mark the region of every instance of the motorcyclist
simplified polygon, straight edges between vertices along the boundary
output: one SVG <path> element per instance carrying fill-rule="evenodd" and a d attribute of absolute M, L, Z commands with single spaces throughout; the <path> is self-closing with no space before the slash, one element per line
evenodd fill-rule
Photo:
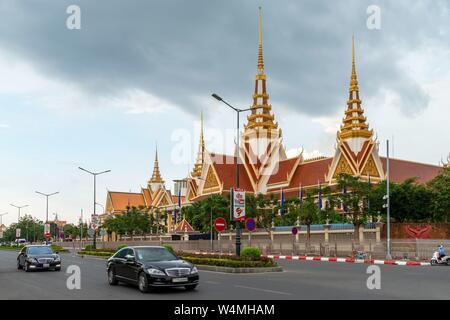
<path fill-rule="evenodd" d="M 439 259 L 441 259 L 446 255 L 445 253 L 445 249 L 443 245 L 441 243 L 438 247 Z"/>

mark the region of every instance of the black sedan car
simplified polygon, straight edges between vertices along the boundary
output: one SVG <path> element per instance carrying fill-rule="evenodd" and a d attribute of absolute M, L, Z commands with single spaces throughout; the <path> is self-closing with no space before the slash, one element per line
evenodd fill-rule
<path fill-rule="evenodd" d="M 54 252 L 50 246 L 44 245 L 29 245 L 22 248 L 17 258 L 17 268 L 22 269 L 27 272 L 29 271 L 41 269 L 52 269 L 56 271 L 61 271 L 61 259 L 57 252 Z"/>
<path fill-rule="evenodd" d="M 117 285 L 119 281 L 137 285 L 140 291 L 145 293 L 153 290 L 159 287 L 185 287 L 186 291 L 195 289 L 199 281 L 199 276 L 197 268 L 190 263 L 182 260 L 163 247 L 155 246 L 136 246 L 134 247 L 127 247 L 120 250 L 113 255 L 107 262 L 108 281 L 110 285 Z"/>

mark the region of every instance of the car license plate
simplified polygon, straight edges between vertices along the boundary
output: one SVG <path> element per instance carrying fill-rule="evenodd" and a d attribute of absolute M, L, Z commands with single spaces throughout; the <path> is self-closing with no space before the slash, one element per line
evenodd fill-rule
<path fill-rule="evenodd" d="M 188 278 L 174 278 L 171 280 L 175 283 L 183 282 L 187 282 L 188 280 Z"/>
<path fill-rule="evenodd" d="M 51 266 L 48 264 L 43 264 L 43 268 L 48 268 Z"/>

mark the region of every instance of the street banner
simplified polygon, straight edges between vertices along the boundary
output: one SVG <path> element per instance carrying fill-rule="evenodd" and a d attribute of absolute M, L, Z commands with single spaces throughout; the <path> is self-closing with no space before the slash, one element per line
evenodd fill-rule
<path fill-rule="evenodd" d="M 91 217 L 91 224 L 94 229 L 97 228 L 98 222 L 98 215 L 96 214 L 92 214 Z"/>
<path fill-rule="evenodd" d="M 233 220 L 236 221 L 240 221 L 245 220 L 245 192 L 244 190 L 235 188 L 233 194 Z"/>
<path fill-rule="evenodd" d="M 44 234 L 50 233 L 50 223 L 49 225 L 48 223 L 44 225 Z"/>
<path fill-rule="evenodd" d="M 21 235 L 21 230 L 22 229 L 18 228 L 16 230 L 16 238 L 19 238 Z"/>
<path fill-rule="evenodd" d="M 0 231 L 0 238 L 1 240 L 4 236 L 3 231 Z"/>

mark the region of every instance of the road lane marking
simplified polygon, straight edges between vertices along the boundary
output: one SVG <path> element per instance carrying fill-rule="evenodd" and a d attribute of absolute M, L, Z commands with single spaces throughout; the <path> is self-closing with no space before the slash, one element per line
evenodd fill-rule
<path fill-rule="evenodd" d="M 248 289 L 260 291 L 269 293 L 273 293 L 283 295 L 291 295 L 293 294 L 289 293 L 278 291 L 266 289 L 257 288 L 255 287 L 251 287 L 239 285 L 234 285 L 234 287 Z"/>
<path fill-rule="evenodd" d="M 218 285 L 216 284 L 220 284 L 220 282 L 212 281 L 211 281 L 207 280 L 209 281 L 203 281 L 206 283 L 213 284 Z"/>

